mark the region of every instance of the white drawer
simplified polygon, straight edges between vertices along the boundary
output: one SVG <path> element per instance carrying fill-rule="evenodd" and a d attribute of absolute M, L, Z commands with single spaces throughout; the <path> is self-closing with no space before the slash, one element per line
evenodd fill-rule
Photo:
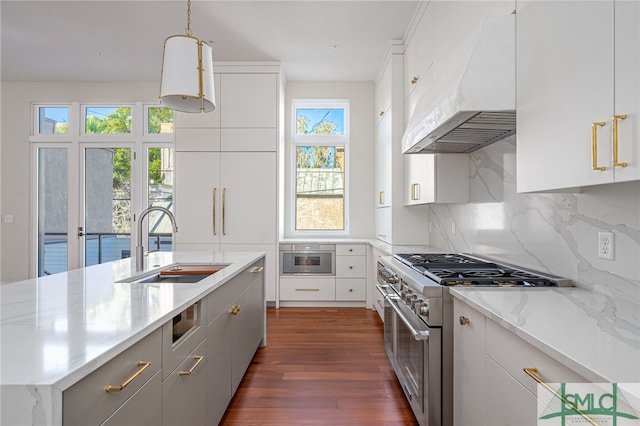
<path fill-rule="evenodd" d="M 336 256 L 336 278 L 366 278 L 366 256 Z"/>
<path fill-rule="evenodd" d="M 335 300 L 335 278 L 297 277 L 280 277 L 280 300 L 303 301 L 331 301 Z"/>
<path fill-rule="evenodd" d="M 540 377 L 549 383 L 583 383 L 589 381 L 509 331 L 492 320 L 486 319 L 486 353 L 491 358 L 535 396 L 537 392 L 537 382 L 524 372 L 524 368 L 537 368 Z"/>
<path fill-rule="evenodd" d="M 162 359 L 162 336 L 159 329 L 152 333 L 81 380 L 63 392 L 63 425 L 74 425 L 100 424 L 123 404 L 160 370 Z M 120 386 L 145 366 L 138 363 L 142 362 L 151 364 L 142 373 L 129 383 L 122 390 L 107 392 L 105 388 L 109 386 Z"/>
<path fill-rule="evenodd" d="M 353 279 L 336 279 L 336 301 L 364 301 L 366 297 L 366 279 L 362 278 L 357 278 Z"/>
<path fill-rule="evenodd" d="M 339 256 L 350 256 L 348 255 L 365 256 L 366 254 L 366 246 L 362 244 L 355 244 L 351 245 L 343 244 L 336 244 L 336 255 Z"/>

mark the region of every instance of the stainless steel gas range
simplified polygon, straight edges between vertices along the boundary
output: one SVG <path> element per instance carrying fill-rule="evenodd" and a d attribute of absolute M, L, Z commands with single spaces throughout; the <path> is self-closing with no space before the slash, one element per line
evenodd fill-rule
<path fill-rule="evenodd" d="M 384 329 L 385 349 L 398 379 L 420 425 L 453 425 L 453 306 L 448 287 L 455 286 L 511 287 L 528 287 L 571 286 L 570 280 L 466 254 L 426 253 L 404 253 L 379 258 L 377 268 L 377 289 L 384 297 Z"/>

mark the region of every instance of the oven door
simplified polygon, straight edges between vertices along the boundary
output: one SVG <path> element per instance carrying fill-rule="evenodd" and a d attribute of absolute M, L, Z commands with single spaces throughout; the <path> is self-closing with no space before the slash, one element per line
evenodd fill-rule
<path fill-rule="evenodd" d="M 394 369 L 414 413 L 420 424 L 437 425 L 442 425 L 442 377 L 441 350 L 442 336 L 440 328 L 428 327 L 403 301 L 388 299 L 396 317 L 395 326 L 396 344 Z"/>
<path fill-rule="evenodd" d="M 390 284 L 377 284 L 376 287 L 378 291 L 383 297 L 383 310 L 384 332 L 384 343 L 385 351 L 392 365 L 395 369 L 395 344 L 396 315 L 391 303 L 391 299 L 396 299 L 399 297 L 391 288 Z"/>

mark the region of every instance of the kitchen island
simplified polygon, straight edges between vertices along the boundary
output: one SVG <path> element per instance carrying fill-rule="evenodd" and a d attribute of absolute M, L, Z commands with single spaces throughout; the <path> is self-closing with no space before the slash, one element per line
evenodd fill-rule
<path fill-rule="evenodd" d="M 640 304 L 632 298 L 618 298 L 579 288 L 471 288 L 458 287 L 449 289 L 454 299 L 454 393 L 455 407 L 454 420 L 457 425 L 478 424 L 538 424 L 537 399 L 542 388 L 536 383 L 538 378 L 550 383 L 554 389 L 559 389 L 559 383 L 576 384 L 573 389 L 584 393 L 583 383 L 601 383 L 610 393 L 613 384 L 619 385 L 632 409 L 631 415 L 640 416 Z M 608 424 L 610 412 L 603 421 Z M 619 411 L 625 410 L 621 402 Z"/>
<path fill-rule="evenodd" d="M 0 424 L 60 425 L 66 422 L 63 416 L 63 401 L 65 392 L 144 340 L 161 334 L 164 371 L 156 376 L 167 379 L 171 369 L 166 369 L 166 337 L 165 329 L 169 330 L 169 354 L 172 347 L 170 326 L 176 317 L 197 305 L 196 316 L 203 342 L 218 321 L 217 311 L 224 312 L 228 304 L 242 297 L 229 291 L 231 283 L 244 293 L 252 292 L 247 300 L 252 301 L 252 312 L 248 312 L 253 324 L 251 348 L 266 344 L 263 260 L 265 252 L 155 252 L 148 255 L 144 270 L 136 271 L 134 261 L 126 259 L 48 276 L 0 286 L 1 319 L 0 386 Z M 131 283 L 140 278 L 152 275 L 176 264 L 226 265 L 223 269 L 195 283 Z M 225 354 L 226 359 L 246 359 L 246 354 Z M 104 386 L 115 383 L 102 383 L 100 397 L 106 393 Z M 162 410 L 160 404 L 147 410 Z M 239 383 L 238 377 L 233 377 L 234 387 Z M 234 366 L 225 370 L 241 371 Z M 236 284 L 241 278 L 248 283 Z M 173 348 L 181 342 L 174 339 Z"/>

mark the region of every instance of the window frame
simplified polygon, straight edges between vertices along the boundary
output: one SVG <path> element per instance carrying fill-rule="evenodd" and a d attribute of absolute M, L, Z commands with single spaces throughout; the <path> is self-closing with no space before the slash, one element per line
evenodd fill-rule
<path fill-rule="evenodd" d="M 291 134 L 289 169 L 290 170 L 289 213 L 289 232 L 291 236 L 344 236 L 349 235 L 349 203 L 350 159 L 349 152 L 350 130 L 350 102 L 346 99 L 292 99 L 291 104 Z M 296 229 L 297 179 L 297 150 L 298 146 L 323 146 L 344 147 L 344 153 L 343 229 L 328 230 L 324 229 L 302 230 Z M 343 134 L 326 135 L 310 134 L 297 134 L 297 113 L 298 109 L 342 109 L 344 113 Z"/>

